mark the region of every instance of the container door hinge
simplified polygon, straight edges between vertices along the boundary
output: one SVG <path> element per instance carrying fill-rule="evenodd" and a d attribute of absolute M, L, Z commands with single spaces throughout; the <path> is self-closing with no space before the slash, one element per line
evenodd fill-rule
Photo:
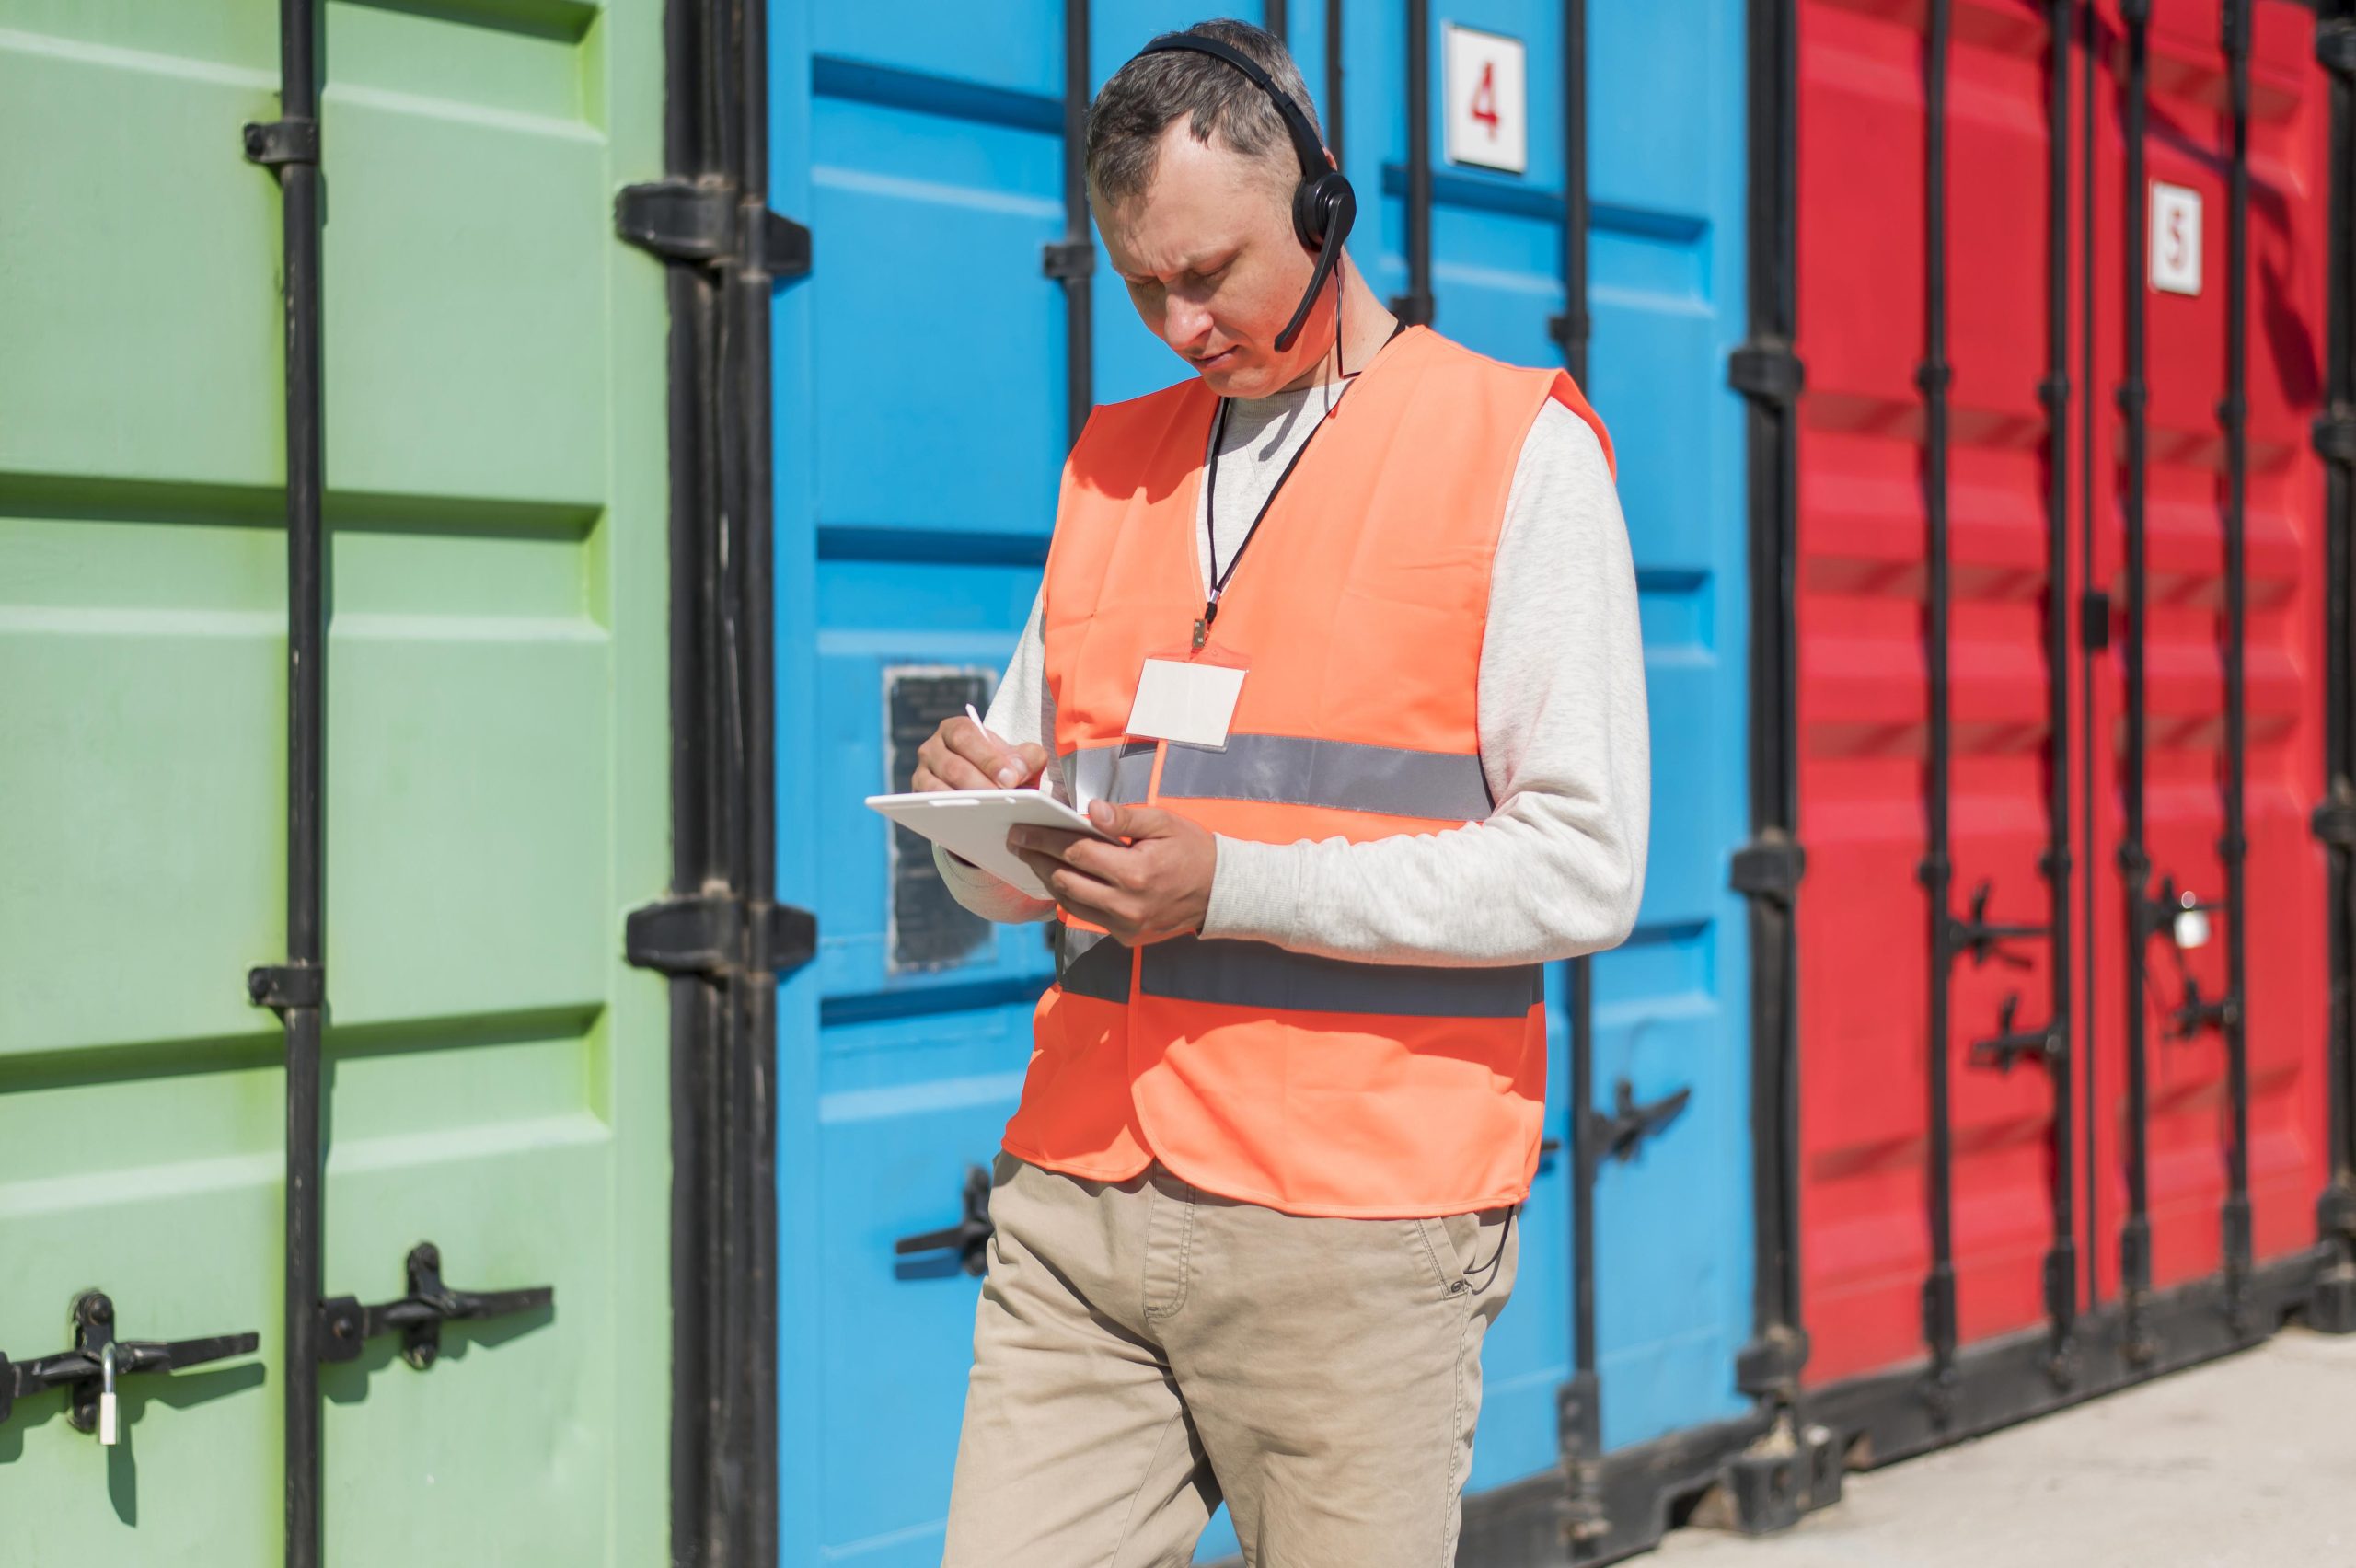
<path fill-rule="evenodd" d="M 1805 387 L 1805 367 L 1799 357 L 1785 344 L 1774 340 L 1759 340 L 1738 348 L 1729 356 L 1727 370 L 1728 386 L 1744 395 L 1768 403 L 1787 404 L 1796 400 Z"/>
<path fill-rule="evenodd" d="M 1736 851 L 1731 859 L 1729 883 L 1732 890 L 1747 896 L 1764 897 L 1788 904 L 1804 876 L 1806 865 L 1805 849 L 1778 830 L 1771 831 Z"/>
<path fill-rule="evenodd" d="M 2325 69 L 2345 76 L 2356 76 L 2356 22 L 2343 19 L 2321 23 L 2316 29 L 2315 49 L 2316 60 Z"/>
<path fill-rule="evenodd" d="M 814 956 L 817 932 L 814 914 L 795 906 L 769 904 L 756 910 L 733 894 L 689 895 L 664 900 L 629 912 L 626 921 L 625 950 L 629 963 L 675 976 L 726 974 L 742 968 L 752 973 L 780 973 L 800 967 Z"/>
<path fill-rule="evenodd" d="M 87 1291 L 75 1297 L 70 1312 L 74 1348 L 30 1361 L 13 1364 L 0 1353 L 0 1423 L 8 1420 L 15 1401 L 62 1386 L 68 1389 L 67 1413 L 69 1424 L 81 1433 L 98 1432 L 103 1445 L 115 1445 L 112 1380 L 121 1377 L 170 1372 L 205 1363 L 253 1354 L 259 1347 L 260 1334 L 249 1332 L 174 1342 L 122 1341 L 115 1337 L 115 1307 L 103 1292 Z"/>
<path fill-rule="evenodd" d="M 1749 1343 L 1738 1353 L 1735 1365 L 1737 1389 L 1752 1399 L 1774 1399 L 1788 1402 L 1797 1398 L 1799 1378 L 1812 1350 L 1809 1337 L 1803 1329 L 1777 1324 Z"/>
<path fill-rule="evenodd" d="M 1550 315 L 1548 322 L 1548 335 L 1558 346 L 1567 350 L 1575 344 L 1588 342 L 1592 333 L 1591 317 L 1583 308 Z"/>
<path fill-rule="evenodd" d="M 439 1249 L 429 1240 L 411 1249 L 405 1262 L 409 1292 L 398 1300 L 368 1307 L 351 1297 L 333 1297 L 320 1303 L 320 1360 L 330 1364 L 356 1360 L 366 1340 L 397 1330 L 403 1334 L 402 1358 L 416 1370 L 428 1370 L 438 1357 L 443 1324 L 453 1321 L 479 1320 L 551 1307 L 554 1288 L 544 1286 L 490 1292 L 457 1291 L 443 1284 Z"/>
<path fill-rule="evenodd" d="M 670 261 L 699 265 L 758 268 L 776 280 L 808 275 L 813 266 L 813 236 L 808 227 L 764 207 L 750 225 L 745 221 L 742 201 L 733 184 L 711 179 L 673 179 L 623 187 L 615 199 L 615 229 L 621 239 Z"/>
<path fill-rule="evenodd" d="M 2315 837 L 2327 847 L 2343 850 L 2356 848 L 2356 801 L 2335 790 L 2333 796 L 2317 806 L 2311 815 L 2311 830 Z"/>
<path fill-rule="evenodd" d="M 2317 417 L 2312 427 L 2313 446 L 2319 456 L 2327 462 L 2356 466 L 2356 409 L 2341 404 Z"/>

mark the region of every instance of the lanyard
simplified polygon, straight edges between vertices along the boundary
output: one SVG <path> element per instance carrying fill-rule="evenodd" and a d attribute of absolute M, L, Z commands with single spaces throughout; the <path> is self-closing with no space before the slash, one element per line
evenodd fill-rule
<path fill-rule="evenodd" d="M 1214 576 L 1203 616 L 1193 624 L 1192 648 L 1198 652 L 1205 647 L 1226 588 L 1276 498 L 1357 377 L 1353 376 L 1290 458 L 1265 498 L 1223 572 L 1217 570 L 1216 534 L 1216 481 L 1230 400 L 1222 397 L 1218 409 L 1207 468 L 1205 526 Z M 1385 347 L 1405 329 L 1402 320 L 1385 340 Z"/>

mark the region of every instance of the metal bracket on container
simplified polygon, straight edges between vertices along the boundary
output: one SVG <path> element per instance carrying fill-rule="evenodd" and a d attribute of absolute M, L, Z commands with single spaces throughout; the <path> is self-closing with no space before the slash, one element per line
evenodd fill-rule
<path fill-rule="evenodd" d="M 2016 993 L 2007 995 L 2000 1005 L 1997 1035 L 1974 1041 L 1970 1048 L 1971 1059 L 1977 1064 L 1992 1066 L 2007 1074 L 2018 1060 L 2031 1056 L 2050 1065 L 2060 1061 L 2063 1054 L 2058 1031 L 2051 1024 L 2040 1030 L 2022 1031 L 2014 1028 L 2020 996 Z"/>
<path fill-rule="evenodd" d="M 1744 1345 L 1735 1358 L 1736 1387 L 1750 1397 L 1787 1399 L 1796 1397 L 1798 1379 L 1811 1354 L 1811 1341 L 1805 1329 L 1778 1323 Z"/>
<path fill-rule="evenodd" d="M 61 1386 L 70 1389 L 66 1412 L 72 1427 L 85 1433 L 99 1430 L 103 1442 L 112 1445 L 112 1435 L 101 1428 L 102 1401 L 110 1400 L 110 1364 L 112 1377 L 165 1373 L 218 1360 L 252 1354 L 259 1348 L 259 1334 L 252 1332 L 174 1342 L 121 1341 L 114 1336 L 114 1305 L 105 1293 L 91 1290 L 76 1297 L 70 1312 L 74 1348 L 27 1362 L 12 1363 L 0 1353 L 0 1423 L 8 1419 L 16 1401 Z"/>
<path fill-rule="evenodd" d="M 2318 63 L 2326 69 L 2343 75 L 2356 76 L 2356 22 L 2342 19 L 2319 24 L 2316 32 L 2315 53 Z"/>
<path fill-rule="evenodd" d="M 1796 399 L 1805 387 L 1804 363 L 1788 345 L 1773 340 L 1756 340 L 1735 350 L 1728 357 L 1727 376 L 1729 386 L 1748 397 L 1773 403 L 1789 403 Z"/>
<path fill-rule="evenodd" d="M 961 1193 L 963 1216 L 957 1225 L 945 1228 L 900 1238 L 894 1243 L 894 1254 L 903 1257 L 931 1252 L 956 1251 L 964 1273 L 977 1277 L 987 1272 L 987 1246 L 995 1230 L 989 1212 L 992 1181 L 989 1171 L 979 1166 L 969 1166 Z"/>
<path fill-rule="evenodd" d="M 2111 641 L 2112 600 L 2108 593 L 2099 590 L 2088 590 L 2082 594 L 2080 604 L 2081 650 L 2087 652 L 2098 652 L 2108 650 Z"/>
<path fill-rule="evenodd" d="M 2187 976 L 2183 999 L 2170 1014 L 2166 1038 L 2177 1041 L 2191 1040 L 2205 1028 L 2224 1029 L 2238 1018 L 2239 1010 L 2235 999 L 2230 996 L 2212 999 L 2204 997 L 2196 976 Z"/>
<path fill-rule="evenodd" d="M 552 1304 L 554 1288 L 546 1286 L 491 1292 L 457 1291 L 443 1284 L 439 1249 L 430 1241 L 414 1246 L 406 1258 L 408 1295 L 377 1306 L 364 1306 L 353 1297 L 333 1297 L 320 1303 L 320 1359 L 330 1364 L 356 1360 L 366 1339 L 398 1329 L 403 1334 L 402 1358 L 421 1372 L 432 1366 L 439 1355 L 443 1324 L 449 1321 L 476 1320 L 536 1309 Z"/>
<path fill-rule="evenodd" d="M 1641 1103 L 1635 1101 L 1632 1082 L 1623 1077 L 1615 1083 L 1613 1110 L 1609 1114 L 1589 1111 L 1588 1127 L 1599 1165 L 1602 1159 L 1632 1160 L 1645 1138 L 1657 1133 L 1680 1113 L 1692 1098 L 1692 1089 L 1683 1087 L 1658 1100 Z"/>
<path fill-rule="evenodd" d="M 1550 315 L 1548 322 L 1548 336 L 1559 346 L 1566 349 L 1574 344 L 1588 341 L 1592 336 L 1592 318 L 1588 313 L 1582 309 Z"/>
<path fill-rule="evenodd" d="M 615 197 L 615 225 L 619 237 L 666 260 L 691 264 L 757 266 L 774 279 L 791 279 L 809 274 L 813 265 L 813 238 L 808 227 L 764 207 L 750 225 L 744 221 L 743 202 L 734 186 L 722 180 L 675 178 L 625 187 Z"/>
<path fill-rule="evenodd" d="M 1773 831 L 1737 850 L 1730 859 L 1729 888 L 1747 896 L 1762 897 L 1788 903 L 1805 875 L 1806 855 L 1803 847 L 1776 831 Z"/>
<path fill-rule="evenodd" d="M 2313 836 L 2327 847 L 2342 850 L 2356 848 L 2356 799 L 2348 799 L 2336 790 L 2333 796 L 2318 805 L 2311 815 L 2310 824 Z"/>
<path fill-rule="evenodd" d="M 252 1005 L 280 1011 L 292 1008 L 318 1008 L 325 1005 L 325 976 L 323 965 L 308 964 L 258 965 L 248 972 L 248 995 Z"/>
<path fill-rule="evenodd" d="M 2004 924 L 1989 921 L 1986 909 L 1992 894 L 1992 883 L 1984 879 L 1974 891 L 1969 917 L 1948 915 L 1947 925 L 1950 944 L 1955 952 L 1969 955 L 1975 966 L 1985 963 L 2003 941 L 2043 938 L 2050 930 L 2043 925 Z"/>
<path fill-rule="evenodd" d="M 1097 258 L 1096 248 L 1091 241 L 1084 237 L 1046 243 L 1042 248 L 1042 267 L 1045 277 L 1061 282 L 1067 282 L 1089 278 L 1094 273 Z"/>
<path fill-rule="evenodd" d="M 2317 417 L 2312 427 L 2313 448 L 2324 461 L 2356 466 L 2356 410 L 2341 405 Z M 2356 28 L 2351 28 L 2350 37 L 2356 40 Z"/>
<path fill-rule="evenodd" d="M 743 967 L 751 972 L 781 972 L 799 967 L 815 955 L 817 920 L 810 910 L 775 904 L 755 908 L 731 894 L 704 894 L 666 899 L 631 911 L 626 919 L 625 951 L 629 963 L 675 976 L 725 974 Z"/>
<path fill-rule="evenodd" d="M 246 159 L 262 167 L 274 167 L 289 165 L 318 165 L 320 160 L 320 136 L 318 121 L 313 119 L 291 118 L 271 121 L 245 123 L 241 133 Z"/>

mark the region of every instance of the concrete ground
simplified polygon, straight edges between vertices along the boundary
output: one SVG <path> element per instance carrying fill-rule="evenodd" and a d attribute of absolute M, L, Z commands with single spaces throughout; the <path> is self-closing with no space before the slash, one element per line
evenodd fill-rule
<path fill-rule="evenodd" d="M 2356 1568 L 2356 1337 L 2328 1338 L 2292 1329 L 2255 1350 L 1956 1447 L 1845 1480 L 1843 1501 L 1783 1536 L 1756 1541 L 1692 1528 L 1675 1532 L 1646 1568 Z"/>

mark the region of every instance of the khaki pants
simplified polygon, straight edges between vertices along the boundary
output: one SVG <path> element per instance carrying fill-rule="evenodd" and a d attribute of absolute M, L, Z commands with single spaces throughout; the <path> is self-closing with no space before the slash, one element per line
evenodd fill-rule
<path fill-rule="evenodd" d="M 1479 1348 L 1513 1286 L 1518 1245 L 1507 1211 L 1417 1220 L 1310 1219 L 1201 1193 L 1159 1167 L 1121 1184 L 1080 1181 L 1001 1154 L 996 1161 L 991 1245 L 947 1529 L 945 1568 L 1146 1568 L 1189 1563 L 1201 1531 L 1223 1497 L 1254 1568 L 1444 1568 L 1452 1562 L 1480 1398 Z"/>

